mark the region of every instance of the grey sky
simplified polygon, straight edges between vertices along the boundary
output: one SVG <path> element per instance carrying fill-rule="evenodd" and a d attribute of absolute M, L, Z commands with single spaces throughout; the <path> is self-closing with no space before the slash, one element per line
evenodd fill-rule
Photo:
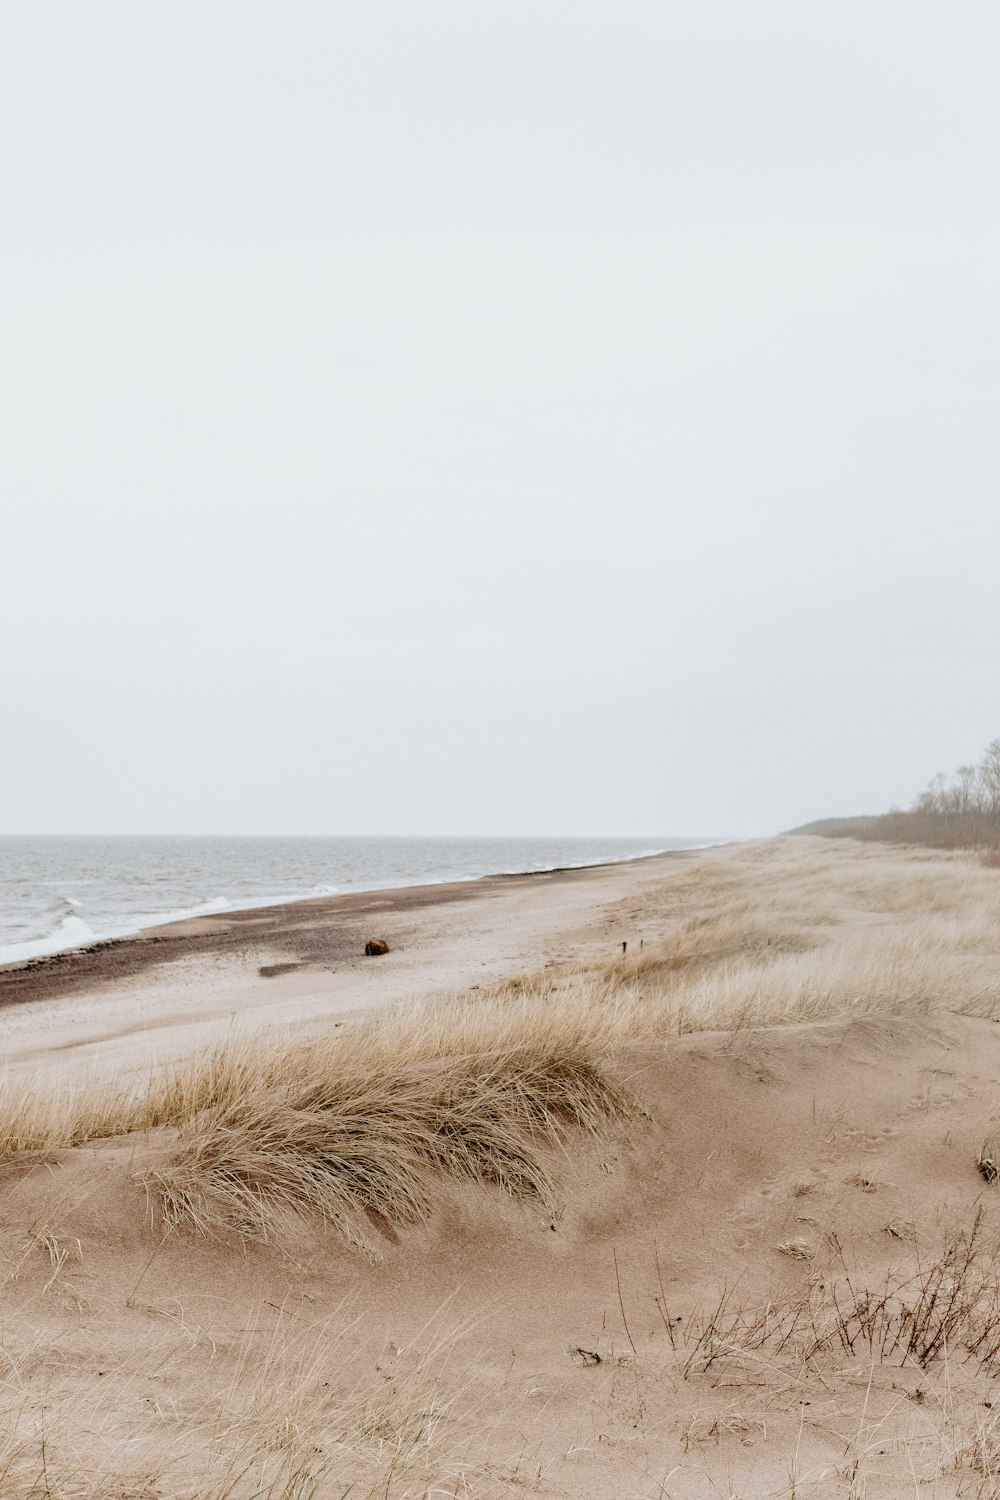
<path fill-rule="evenodd" d="M 0 16 L 0 546 L 0 830 L 20 831 L 760 833 L 826 813 L 879 809 L 975 753 L 1000 730 L 998 591 L 1000 11 L 993 0 L 837 3 L 408 0 L 397 3 L 32 3 Z"/>

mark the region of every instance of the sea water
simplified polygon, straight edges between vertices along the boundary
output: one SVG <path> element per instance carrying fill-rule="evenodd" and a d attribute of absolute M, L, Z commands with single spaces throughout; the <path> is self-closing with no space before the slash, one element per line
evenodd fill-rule
<path fill-rule="evenodd" d="M 81 946 L 187 916 L 240 909 L 338 893 L 472 879 L 489 874 L 527 872 L 602 864 L 670 850 L 705 846 L 718 840 L 691 838 L 525 838 L 373 837 L 0 836 L 0 964 Z"/>

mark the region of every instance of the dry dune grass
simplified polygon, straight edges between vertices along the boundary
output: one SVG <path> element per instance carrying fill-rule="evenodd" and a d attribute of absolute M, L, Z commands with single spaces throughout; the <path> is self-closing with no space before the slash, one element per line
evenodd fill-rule
<path fill-rule="evenodd" d="M 625 1095 L 584 1048 L 564 1044 L 544 1048 L 528 1044 L 416 1067 L 370 1070 L 330 1056 L 328 1049 L 297 1050 L 296 1064 L 281 1079 L 200 1111 L 190 1123 L 179 1158 L 153 1179 L 168 1225 L 188 1221 L 203 1230 L 227 1227 L 261 1240 L 275 1236 L 285 1215 L 312 1211 L 337 1224 L 356 1243 L 368 1249 L 369 1239 L 359 1228 L 359 1212 L 393 1224 L 408 1224 L 430 1216 L 439 1176 L 499 1187 L 513 1196 L 547 1201 L 552 1188 L 539 1143 L 552 1142 L 569 1126 L 592 1128 L 627 1111 Z"/>
<path fill-rule="evenodd" d="M 182 1144 L 176 1158 L 149 1180 L 169 1226 L 188 1221 L 204 1231 L 228 1228 L 258 1239 L 271 1239 L 289 1214 L 317 1212 L 337 1224 L 355 1245 L 371 1250 L 363 1216 L 405 1225 L 426 1216 L 433 1202 L 435 1180 L 442 1176 L 498 1186 L 514 1196 L 547 1200 L 550 1185 L 544 1152 L 572 1127 L 590 1130 L 630 1112 L 630 1101 L 604 1064 L 610 1028 L 589 1026 L 578 999 L 565 1017 L 523 997 L 515 1007 L 496 1002 L 448 1008 L 424 1005 L 360 1027 L 342 1039 L 261 1031 L 238 1034 L 206 1057 L 159 1071 L 142 1090 L 96 1082 L 52 1095 L 23 1082 L 0 1103 L 3 1150 L 39 1152 L 165 1126 L 181 1126 Z"/>
<path fill-rule="evenodd" d="M 992 1500 L 1000 1484 L 1000 1420 L 993 1408 L 989 1367 L 997 1337 L 996 1293 L 974 1222 L 915 1275 L 889 1277 L 871 1293 L 842 1277 L 813 1279 L 786 1303 L 742 1304 L 729 1290 L 676 1321 L 664 1315 L 664 1336 L 657 1346 L 617 1355 L 578 1349 L 576 1362 L 601 1408 L 626 1401 L 642 1423 L 632 1439 L 671 1456 L 655 1472 L 615 1484 L 615 1454 L 608 1455 L 613 1480 L 599 1494 L 636 1500 L 745 1495 L 787 1500 L 819 1497 L 931 1496 L 938 1500 Z M 364 1336 L 347 1306 L 321 1325 L 290 1317 L 267 1328 L 250 1325 L 230 1345 L 211 1350 L 216 1391 L 197 1405 L 152 1407 L 125 1427 L 122 1420 L 157 1369 L 197 1373 L 197 1329 L 171 1333 L 115 1364 L 104 1351 L 52 1371 L 41 1402 L 30 1388 L 30 1362 L 46 1350 L 9 1355 L 0 1403 L 0 1493 L 12 1500 L 419 1500 L 499 1500 L 525 1494 L 573 1496 L 595 1493 L 584 1476 L 576 1488 L 529 1449 L 520 1463 L 492 1459 L 508 1415 L 498 1394 L 454 1370 L 470 1358 L 470 1329 L 450 1323 L 446 1306 L 406 1349 L 388 1341 L 360 1375 L 356 1351 Z M 788 1402 L 799 1410 L 841 1404 L 843 1441 L 817 1452 L 810 1429 L 781 1420 Z M 740 1467 L 774 1444 L 778 1433 L 783 1456 L 756 1473 Z M 905 1477 L 901 1485 L 886 1467 L 886 1455 L 904 1459 Z M 944 1377 L 935 1383 L 925 1373 L 938 1362 Z"/>
<path fill-rule="evenodd" d="M 450 1321 L 445 1306 L 408 1348 L 386 1347 L 364 1367 L 357 1354 L 365 1341 L 348 1309 L 318 1325 L 288 1317 L 269 1328 L 251 1326 L 229 1347 L 211 1351 L 219 1368 L 215 1394 L 195 1411 L 164 1408 L 148 1412 L 125 1436 L 122 1418 L 159 1368 L 198 1370 L 190 1333 L 170 1334 L 118 1363 L 103 1350 L 61 1372 L 56 1364 L 41 1403 L 27 1390 L 34 1350 L 22 1350 L 18 1361 L 9 1356 L 0 1407 L 0 1493 L 8 1500 L 318 1500 L 385 1500 L 386 1495 L 457 1495 L 489 1497 L 510 1490 L 493 1482 L 485 1456 L 491 1419 L 472 1390 L 458 1394 L 447 1372 L 469 1330 Z"/>
<path fill-rule="evenodd" d="M 1000 883 L 965 854 L 891 850 L 843 841 L 831 845 L 829 854 L 815 839 L 790 839 L 750 850 L 723 865 L 705 866 L 685 884 L 686 906 L 698 905 L 696 915 L 683 908 L 668 911 L 663 932 L 636 955 L 604 962 L 599 970 L 618 992 L 633 988 L 644 1004 L 635 1035 L 787 1024 L 864 1013 L 919 1014 L 931 1008 L 989 1015 L 1000 996 L 995 960 L 1000 953 Z"/>

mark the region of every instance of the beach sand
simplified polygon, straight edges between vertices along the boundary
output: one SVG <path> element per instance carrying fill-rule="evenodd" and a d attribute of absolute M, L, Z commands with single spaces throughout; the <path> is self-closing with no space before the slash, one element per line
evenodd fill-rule
<path fill-rule="evenodd" d="M 903 1287 L 900 1306 L 939 1264 L 942 1302 L 971 1281 L 941 1249 L 964 1232 L 995 1245 L 1000 1191 L 977 1171 L 977 1157 L 997 1123 L 1000 1032 L 983 997 L 1000 998 L 1000 944 L 991 934 L 1000 888 L 960 861 L 802 841 L 648 860 L 612 868 L 330 900 L 188 923 L 14 975 L 0 1023 L 16 1064 L 70 1067 L 113 1059 L 117 1068 L 217 1036 L 233 1014 L 251 1024 L 337 1025 L 390 1000 L 485 985 L 523 972 L 566 974 L 662 943 L 678 929 L 728 934 L 716 972 L 730 985 L 744 954 L 774 953 L 775 976 L 831 940 L 863 955 L 898 932 L 912 946 L 916 911 L 939 949 L 951 933 L 948 973 L 977 996 L 968 1014 L 930 1002 L 776 1026 L 738 1026 L 618 1045 L 611 1066 L 641 1111 L 595 1135 L 569 1134 L 553 1155 L 554 1197 L 544 1204 L 445 1179 L 426 1221 L 399 1225 L 371 1216 L 372 1255 L 361 1254 L 331 1224 L 299 1220 L 270 1245 L 164 1227 L 149 1186 L 179 1146 L 175 1128 L 2 1158 L 0 1196 L 4 1378 L 0 1383 L 0 1494 L 174 1500 L 539 1496 L 544 1500 L 715 1500 L 724 1497 L 985 1497 L 1000 1494 L 1000 1434 L 993 1416 L 996 1363 L 967 1351 L 960 1321 L 926 1366 L 882 1322 L 850 1289 Z M 386 936 L 391 954 L 365 960 L 367 936 Z M 793 1308 L 811 1310 L 782 1342 Z M 985 1339 L 1000 1348 L 1000 1314 Z M 268 979 L 260 968 L 296 963 Z"/>
<path fill-rule="evenodd" d="M 610 865 L 333 896 L 183 920 L 88 948 L 0 968 L 0 1052 L 8 1066 L 89 1062 L 103 1071 L 140 1066 L 185 1052 L 233 1024 L 264 1025 L 272 1022 L 341 1021 L 385 1001 L 494 984 L 514 975 L 614 954 L 625 940 L 636 948 L 642 939 L 645 897 L 694 860 L 725 857 L 730 845 L 711 851 L 682 851 Z M 388 940 L 389 954 L 366 959 L 365 941 L 372 936 Z"/>

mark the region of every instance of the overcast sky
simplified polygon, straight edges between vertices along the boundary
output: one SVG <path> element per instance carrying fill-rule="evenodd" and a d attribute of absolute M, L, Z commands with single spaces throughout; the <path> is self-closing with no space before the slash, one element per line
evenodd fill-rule
<path fill-rule="evenodd" d="M 1000 92 L 997 0 L 762 0 L 369 0 L 32 2 L 4 5 L 0 22 L 0 705 L 0 831 L 752 834 L 901 801 L 1000 734 Z"/>

